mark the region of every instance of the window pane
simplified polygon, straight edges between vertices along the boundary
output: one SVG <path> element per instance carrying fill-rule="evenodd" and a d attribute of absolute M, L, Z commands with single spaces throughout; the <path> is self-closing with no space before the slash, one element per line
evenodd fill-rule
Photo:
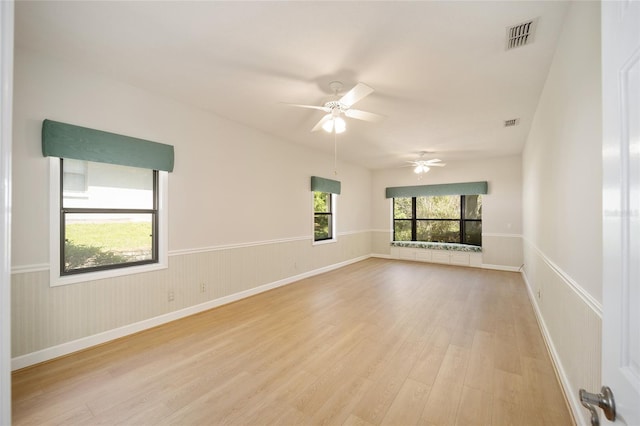
<path fill-rule="evenodd" d="M 482 219 L 482 199 L 480 195 L 465 195 L 465 219 Z"/>
<path fill-rule="evenodd" d="M 329 213 L 331 212 L 331 194 L 324 192 L 314 192 L 314 212 L 318 212 Z"/>
<path fill-rule="evenodd" d="M 456 243 L 460 243 L 460 221 L 443 221 L 417 220 L 417 241 L 437 242 Z"/>
<path fill-rule="evenodd" d="M 85 192 L 87 189 L 87 161 L 70 159 L 64 160 L 63 189 L 65 193 L 69 191 L 74 192 Z"/>
<path fill-rule="evenodd" d="M 465 221 L 465 228 L 464 239 L 463 243 L 468 244 L 480 246 L 482 245 L 482 225 L 480 221 Z"/>
<path fill-rule="evenodd" d="M 331 231 L 331 215 L 327 214 L 314 214 L 314 239 L 317 240 L 329 239 L 332 238 Z"/>
<path fill-rule="evenodd" d="M 86 181 L 86 175 L 77 173 L 72 173 L 64 172 L 64 190 L 65 194 L 68 192 L 86 192 L 87 188 Z"/>
<path fill-rule="evenodd" d="M 63 207 L 68 208 L 153 209 L 153 170 L 109 164 L 65 159 L 62 163 L 63 169 Z M 80 195 L 77 191 L 83 191 Z"/>
<path fill-rule="evenodd" d="M 394 220 L 394 241 L 412 241 L 411 220 Z"/>
<path fill-rule="evenodd" d="M 64 271 L 134 262 L 152 260 L 153 256 L 152 247 L 152 214 L 91 214 L 67 213 L 65 217 Z"/>
<path fill-rule="evenodd" d="M 394 198 L 394 219 L 408 219 L 412 218 L 412 198 Z"/>
<path fill-rule="evenodd" d="M 460 219 L 460 196 L 434 196 L 428 197 L 416 197 L 416 213 L 418 219 Z"/>

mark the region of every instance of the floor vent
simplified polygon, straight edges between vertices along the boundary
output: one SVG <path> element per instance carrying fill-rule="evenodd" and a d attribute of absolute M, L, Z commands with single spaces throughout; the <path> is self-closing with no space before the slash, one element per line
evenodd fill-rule
<path fill-rule="evenodd" d="M 508 50 L 523 46 L 529 44 L 533 42 L 534 35 L 534 31 L 536 26 L 537 18 L 520 24 L 513 26 L 507 28 L 506 50 Z"/>
<path fill-rule="evenodd" d="M 504 123 L 504 127 L 510 127 L 515 126 L 519 124 L 519 118 L 515 118 L 517 119 L 513 119 L 505 120 Z"/>

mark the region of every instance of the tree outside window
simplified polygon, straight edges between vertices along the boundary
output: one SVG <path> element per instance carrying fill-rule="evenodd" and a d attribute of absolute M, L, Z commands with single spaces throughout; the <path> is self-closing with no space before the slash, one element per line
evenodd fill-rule
<path fill-rule="evenodd" d="M 333 238 L 333 222 L 332 199 L 332 194 L 327 192 L 314 191 L 314 241 L 328 240 Z"/>
<path fill-rule="evenodd" d="M 480 195 L 455 195 L 451 196 L 427 196 L 394 198 L 394 241 L 415 241 L 453 243 L 460 243 L 481 246 L 481 238 L 482 228 L 481 223 L 482 201 Z"/>

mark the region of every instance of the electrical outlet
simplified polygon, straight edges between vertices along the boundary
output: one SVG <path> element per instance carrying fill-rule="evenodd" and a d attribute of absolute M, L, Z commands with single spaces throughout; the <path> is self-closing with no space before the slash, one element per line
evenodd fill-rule
<path fill-rule="evenodd" d="M 168 293 L 168 300 L 169 302 L 174 301 L 174 293 L 171 289 Z"/>
<path fill-rule="evenodd" d="M 206 290 L 205 283 L 201 283 L 200 286 L 200 292 L 205 292 Z"/>

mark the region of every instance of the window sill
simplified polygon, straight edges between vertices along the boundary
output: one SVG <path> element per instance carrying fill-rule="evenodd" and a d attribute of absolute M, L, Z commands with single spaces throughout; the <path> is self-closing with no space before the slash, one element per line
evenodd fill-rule
<path fill-rule="evenodd" d="M 434 250 L 459 251 L 462 252 L 482 252 L 482 247 L 464 244 L 450 243 L 424 242 L 398 241 L 393 241 L 390 243 L 392 247 L 397 247 L 420 248 Z"/>
<path fill-rule="evenodd" d="M 321 240 L 317 241 L 313 241 L 312 245 L 314 246 L 317 245 L 321 245 L 335 243 L 337 242 L 337 238 L 333 238 L 331 239 Z"/>
<path fill-rule="evenodd" d="M 56 277 L 51 277 L 50 286 L 53 287 L 105 279 L 155 271 L 169 268 L 166 263 L 155 263 L 153 264 L 143 265 L 93 272 L 81 273 Z"/>

